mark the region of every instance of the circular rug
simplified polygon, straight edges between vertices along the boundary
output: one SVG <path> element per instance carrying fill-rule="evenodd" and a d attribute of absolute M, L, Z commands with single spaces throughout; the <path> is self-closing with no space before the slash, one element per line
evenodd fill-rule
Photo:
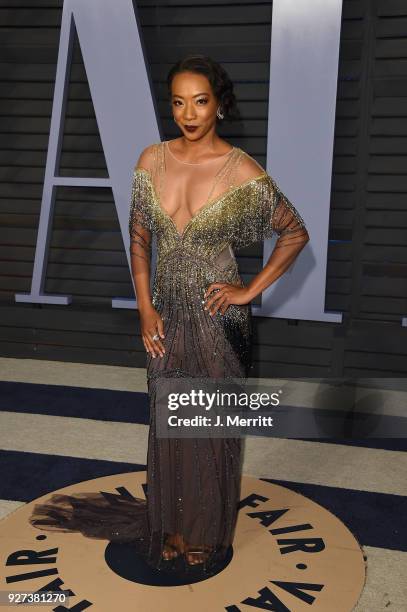
<path fill-rule="evenodd" d="M 95 610 L 102 612 L 121 610 L 196 612 L 252 612 L 256 610 L 340 612 L 351 612 L 359 599 L 365 580 L 365 564 L 362 550 L 352 533 L 336 516 L 308 498 L 282 486 L 249 476 L 243 476 L 239 514 L 233 546 L 226 565 L 214 576 L 189 584 L 170 584 L 166 576 L 145 566 L 128 545 L 87 538 L 80 534 L 42 531 L 29 525 L 28 519 L 35 503 L 45 502 L 51 492 L 19 508 L 0 521 L 1 563 L 0 591 L 3 610 L 15 610 L 18 605 L 9 603 L 8 592 L 14 593 L 17 602 L 19 593 L 69 591 L 69 599 L 65 601 L 52 599 L 50 603 L 38 607 L 49 610 Z M 72 493 L 84 491 L 103 491 L 118 495 L 124 491 L 137 497 L 144 497 L 146 472 L 133 472 L 99 478 L 66 487 L 52 493 Z"/>

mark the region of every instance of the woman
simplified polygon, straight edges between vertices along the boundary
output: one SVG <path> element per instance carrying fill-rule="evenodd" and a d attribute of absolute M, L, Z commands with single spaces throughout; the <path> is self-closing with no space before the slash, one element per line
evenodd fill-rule
<path fill-rule="evenodd" d="M 153 567 L 161 569 L 175 561 L 180 572 L 197 565 L 205 574 L 227 561 L 234 535 L 240 490 L 242 450 L 240 438 L 173 438 L 157 436 L 158 391 L 175 378 L 230 379 L 247 377 L 250 365 L 250 302 L 281 275 L 290 266 L 309 239 L 303 219 L 263 168 L 239 147 L 232 146 L 216 134 L 217 122 L 238 116 L 231 81 L 221 66 L 207 57 L 196 54 L 178 62 L 169 72 L 167 80 L 174 120 L 183 134 L 179 138 L 150 145 L 142 151 L 134 171 L 129 222 L 131 263 L 137 297 L 142 339 L 147 353 L 147 376 L 150 405 L 150 422 L 147 465 L 147 500 L 133 500 L 109 513 L 109 502 L 98 493 L 56 497 L 33 513 L 32 524 L 41 528 L 77 529 L 92 537 L 103 536 L 119 540 L 134 539 Z M 279 236 L 272 254 L 264 269 L 245 287 L 239 275 L 233 249 L 263 240 L 274 233 Z M 149 290 L 152 235 L 157 237 L 157 260 L 152 297 Z M 97 509 L 100 517 L 92 522 Z"/>

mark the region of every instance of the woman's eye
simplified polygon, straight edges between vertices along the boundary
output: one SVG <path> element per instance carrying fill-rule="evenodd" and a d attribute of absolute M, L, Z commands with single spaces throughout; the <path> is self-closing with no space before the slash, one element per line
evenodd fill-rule
<path fill-rule="evenodd" d="M 203 102 L 205 105 L 207 103 L 207 99 L 200 99 L 199 98 L 198 103 L 201 102 Z"/>

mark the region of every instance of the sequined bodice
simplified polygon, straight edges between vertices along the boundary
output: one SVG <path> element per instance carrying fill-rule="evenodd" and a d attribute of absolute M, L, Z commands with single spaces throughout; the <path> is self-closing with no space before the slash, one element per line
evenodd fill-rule
<path fill-rule="evenodd" d="M 239 204 L 241 197 L 241 192 L 249 182 L 258 181 L 260 177 L 268 176 L 263 173 L 256 179 L 251 179 L 244 184 L 231 189 L 207 203 L 187 222 L 181 234 L 172 218 L 162 207 L 149 173 L 143 169 L 135 170 L 140 176 L 139 180 L 146 183 L 143 189 L 149 194 L 147 213 L 150 219 L 150 226 L 157 236 L 157 265 L 161 264 L 172 252 L 176 251 L 186 258 L 199 256 L 215 264 L 218 256 L 227 246 L 232 247 L 235 238 L 239 237 L 239 226 L 244 222 L 244 207 Z"/>
<path fill-rule="evenodd" d="M 154 283 L 153 302 L 157 307 L 171 289 L 171 299 L 175 301 L 189 299 L 200 304 L 204 289 L 213 281 L 242 284 L 233 250 L 259 241 L 275 233 L 279 235 L 278 246 L 282 247 L 304 231 L 305 225 L 299 213 L 279 189 L 272 177 L 255 162 L 251 164 L 249 176 L 245 176 L 245 159 L 253 160 L 241 149 L 234 146 L 231 153 L 221 159 L 199 167 L 191 164 L 182 169 L 165 152 L 165 142 L 152 146 L 150 169 L 135 167 L 129 225 L 132 243 L 132 252 L 144 247 L 145 238 L 140 238 L 139 228 L 146 228 L 157 237 L 157 265 Z M 195 192 L 190 188 L 196 176 L 196 191 L 200 206 L 192 217 L 187 220 L 181 232 L 166 207 L 174 207 L 174 193 L 184 194 L 189 189 L 187 196 L 191 198 Z M 209 198 L 205 203 L 205 194 L 209 194 Z M 196 291 L 191 292 L 192 285 Z"/>

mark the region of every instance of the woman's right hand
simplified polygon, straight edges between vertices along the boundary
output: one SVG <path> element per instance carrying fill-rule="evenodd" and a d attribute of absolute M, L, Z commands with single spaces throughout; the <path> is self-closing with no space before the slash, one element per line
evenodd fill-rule
<path fill-rule="evenodd" d="M 164 326 L 162 318 L 152 305 L 140 310 L 139 311 L 141 332 L 143 343 L 146 349 L 147 353 L 151 353 L 154 359 L 158 353 L 162 357 L 165 352 L 165 349 L 160 339 L 165 337 L 164 334 Z M 156 333 L 160 338 L 156 340 L 152 339 Z"/>

